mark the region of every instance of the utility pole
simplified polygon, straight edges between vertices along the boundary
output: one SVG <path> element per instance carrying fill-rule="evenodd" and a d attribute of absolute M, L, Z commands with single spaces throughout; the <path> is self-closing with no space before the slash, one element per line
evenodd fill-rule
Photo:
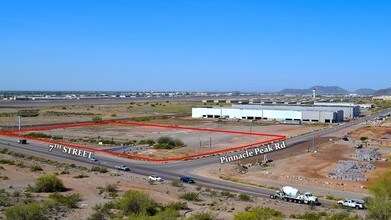
<path fill-rule="evenodd" d="M 22 116 L 20 115 L 18 115 L 18 129 L 21 130 L 21 120 Z"/>
<path fill-rule="evenodd" d="M 312 150 L 315 151 L 315 134 L 313 137 Z"/>

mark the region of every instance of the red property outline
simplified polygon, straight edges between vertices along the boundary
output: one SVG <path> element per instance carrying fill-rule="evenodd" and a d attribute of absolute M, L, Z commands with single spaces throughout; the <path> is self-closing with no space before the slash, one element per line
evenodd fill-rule
<path fill-rule="evenodd" d="M 20 130 L 14 130 L 10 131 L 0 132 L 0 135 L 22 138 L 53 144 L 58 144 L 71 147 L 97 152 L 101 152 L 117 156 L 133 159 L 135 159 L 153 162 L 164 162 L 186 160 L 209 156 L 222 153 L 226 153 L 264 144 L 278 141 L 286 139 L 286 136 L 273 134 L 261 133 L 245 132 L 225 130 L 205 128 L 190 127 L 182 126 L 177 126 L 154 124 L 133 122 L 129 121 L 103 121 L 101 122 L 88 122 L 62 125 L 46 126 L 33 128 L 29 128 Z M 105 124 L 126 125 L 141 126 L 154 127 L 172 129 L 190 130 L 197 131 L 206 132 L 227 133 L 241 135 L 262 136 L 275 137 L 269 140 L 258 142 L 253 143 L 219 150 L 211 151 L 203 153 L 180 157 L 176 157 L 163 159 L 156 159 L 148 157 L 144 157 L 140 156 L 121 153 L 105 150 L 82 146 L 69 143 L 58 142 L 39 138 L 29 137 L 20 134 L 18 134 L 22 132 L 35 131 L 39 131 L 57 129 L 61 129 L 77 127 L 82 127 L 98 125 L 102 125 Z"/>

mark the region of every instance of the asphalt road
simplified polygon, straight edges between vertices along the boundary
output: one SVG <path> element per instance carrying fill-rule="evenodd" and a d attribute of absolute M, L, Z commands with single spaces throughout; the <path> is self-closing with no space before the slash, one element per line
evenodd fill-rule
<path fill-rule="evenodd" d="M 255 196 L 266 198 L 275 191 L 262 188 L 226 181 L 219 179 L 209 178 L 193 174 L 195 169 L 213 164 L 219 163 L 219 156 L 214 156 L 187 161 L 183 161 L 161 164 L 152 163 L 141 161 L 137 161 L 100 154 L 98 158 L 99 162 L 94 162 L 87 159 L 65 154 L 57 150 L 50 151 L 49 153 L 47 143 L 32 141 L 25 145 L 17 144 L 17 139 L 15 138 L 0 136 L 0 147 L 28 154 L 46 158 L 57 158 L 62 161 L 66 161 L 72 163 L 77 162 L 78 164 L 87 166 L 98 165 L 114 170 L 116 165 L 123 164 L 128 166 L 132 169 L 130 172 L 146 176 L 157 174 L 168 180 L 178 180 L 181 175 L 188 175 L 194 177 L 197 186 L 205 187 L 220 190 L 225 190 L 236 193 L 244 193 Z M 331 128 L 329 128 L 286 140 L 287 147 L 294 147 L 298 144 L 311 140 L 319 135 L 323 136 L 345 128 L 351 126 L 373 119 L 378 116 L 384 114 L 388 114 L 391 110 L 385 110 L 370 116 L 354 120 L 348 123 L 344 123 L 340 125 L 336 125 Z M 333 202 L 326 200 L 319 200 L 325 206 L 331 206 Z"/>

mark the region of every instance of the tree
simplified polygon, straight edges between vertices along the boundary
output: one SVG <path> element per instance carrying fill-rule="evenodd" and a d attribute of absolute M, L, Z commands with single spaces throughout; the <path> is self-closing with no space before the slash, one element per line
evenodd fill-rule
<path fill-rule="evenodd" d="M 368 190 L 371 195 L 367 200 L 367 204 L 366 205 L 369 211 L 369 219 L 386 220 L 391 219 L 391 170 L 388 170 L 383 173 L 378 175 L 368 186 Z"/>

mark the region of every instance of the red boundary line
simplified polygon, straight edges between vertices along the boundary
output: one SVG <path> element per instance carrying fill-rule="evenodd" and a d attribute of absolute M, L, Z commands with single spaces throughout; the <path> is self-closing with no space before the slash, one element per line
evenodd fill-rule
<path fill-rule="evenodd" d="M 209 156 L 217 154 L 230 152 L 247 148 L 277 141 L 284 140 L 287 136 L 280 135 L 261 133 L 244 132 L 214 129 L 179 126 L 164 125 L 143 123 L 134 122 L 116 121 L 103 121 L 101 122 L 94 122 L 78 123 L 66 125 L 62 125 L 48 126 L 18 130 L 14 130 L 6 132 L 0 132 L 0 135 L 22 138 L 53 144 L 58 144 L 71 147 L 98 152 L 101 152 L 117 156 L 133 159 L 135 159 L 153 162 L 164 162 L 186 160 L 193 159 L 201 157 Z M 58 142 L 53 141 L 49 140 L 25 136 L 17 133 L 31 131 L 40 131 L 45 130 L 60 129 L 98 125 L 102 125 L 103 124 L 115 124 L 128 125 L 141 126 L 154 127 L 174 129 L 189 130 L 199 131 L 204 132 L 209 132 L 226 133 L 242 135 L 267 136 L 276 137 L 270 140 L 253 143 L 230 148 L 212 151 L 207 152 L 203 153 L 180 157 L 176 157 L 163 159 L 155 159 L 153 158 L 127 154 L 104 150 L 83 146 L 68 143 Z"/>

